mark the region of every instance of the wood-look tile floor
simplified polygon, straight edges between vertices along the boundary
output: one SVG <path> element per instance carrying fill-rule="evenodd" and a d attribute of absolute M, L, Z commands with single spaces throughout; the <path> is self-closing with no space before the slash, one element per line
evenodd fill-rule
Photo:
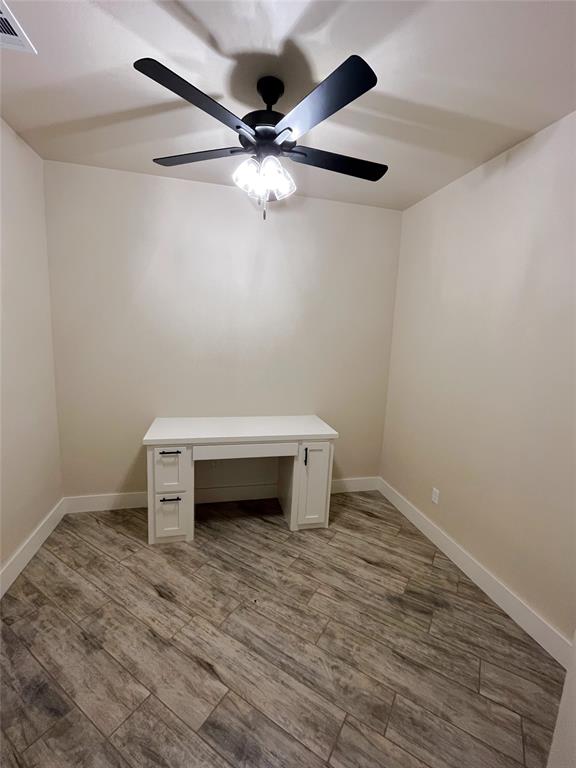
<path fill-rule="evenodd" d="M 194 544 L 146 546 L 146 511 L 140 509 L 66 516 L 2 600 L 2 765 L 47 768 L 231 768 L 448 768 L 541 768 L 545 765 L 565 673 L 552 659 L 377 492 L 333 495 L 330 529 L 289 533 L 275 500 L 200 506 Z"/>

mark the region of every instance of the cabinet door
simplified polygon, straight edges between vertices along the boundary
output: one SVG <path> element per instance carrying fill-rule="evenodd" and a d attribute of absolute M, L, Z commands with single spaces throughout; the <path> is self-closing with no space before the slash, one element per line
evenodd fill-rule
<path fill-rule="evenodd" d="M 301 477 L 298 510 L 298 523 L 304 525 L 326 525 L 328 517 L 329 484 L 331 461 L 331 444 L 327 442 L 302 443 L 300 456 L 301 466 Z"/>
<path fill-rule="evenodd" d="M 156 493 L 171 493 L 177 491 L 183 491 L 187 489 L 186 478 L 186 468 L 187 450 L 185 446 L 162 446 L 154 448 L 154 483 Z"/>
<path fill-rule="evenodd" d="M 186 534 L 188 525 L 187 514 L 186 493 L 180 494 L 157 494 L 155 508 L 155 529 L 157 538 L 174 536 L 178 536 Z"/>

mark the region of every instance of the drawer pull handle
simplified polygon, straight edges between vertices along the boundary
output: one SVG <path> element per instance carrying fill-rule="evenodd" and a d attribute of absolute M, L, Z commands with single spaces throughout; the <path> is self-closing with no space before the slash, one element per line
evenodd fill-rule
<path fill-rule="evenodd" d="M 161 504 L 162 503 L 169 502 L 178 502 L 182 501 L 181 497 L 169 498 L 164 497 L 160 499 Z"/>
<path fill-rule="evenodd" d="M 308 464 L 308 450 L 309 450 L 306 446 L 304 454 L 304 465 L 307 466 Z"/>
<path fill-rule="evenodd" d="M 176 455 L 181 454 L 181 451 L 180 450 L 168 451 L 163 450 L 158 453 L 161 455 Z"/>

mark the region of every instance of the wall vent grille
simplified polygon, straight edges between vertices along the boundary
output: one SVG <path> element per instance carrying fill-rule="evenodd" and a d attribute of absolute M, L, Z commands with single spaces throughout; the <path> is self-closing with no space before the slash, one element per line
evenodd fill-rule
<path fill-rule="evenodd" d="M 0 47 L 8 49 L 27 51 L 36 54 L 37 52 L 30 40 L 4 0 L 0 0 Z"/>

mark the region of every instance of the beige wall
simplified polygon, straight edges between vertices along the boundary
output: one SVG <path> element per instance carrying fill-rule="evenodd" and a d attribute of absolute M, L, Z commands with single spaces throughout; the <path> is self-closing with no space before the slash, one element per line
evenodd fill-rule
<path fill-rule="evenodd" d="M 574 172 L 576 117 L 574 113 L 404 212 L 382 466 L 382 476 L 568 638 L 575 628 L 573 451 L 574 409 Z M 440 488 L 440 504 L 431 504 L 431 487 Z"/>
<path fill-rule="evenodd" d="M 4 122 L 0 121 L 2 293 L 2 375 L 1 422 L 2 454 L 1 559 L 3 563 L 13 554 L 61 497 L 60 458 L 56 408 L 48 267 L 46 243 L 43 179 L 43 161 Z"/>
<path fill-rule="evenodd" d="M 140 440 L 154 416 L 317 413 L 342 433 L 336 449 L 335 477 L 375 475 L 379 469 L 386 381 L 399 241 L 400 213 L 370 207 L 293 197 L 288 204 L 272 208 L 265 224 L 246 196 L 234 188 L 50 162 L 45 169 L 60 426 L 65 494 L 144 490 L 146 474 Z M 222 468 L 215 484 L 226 483 Z"/>

